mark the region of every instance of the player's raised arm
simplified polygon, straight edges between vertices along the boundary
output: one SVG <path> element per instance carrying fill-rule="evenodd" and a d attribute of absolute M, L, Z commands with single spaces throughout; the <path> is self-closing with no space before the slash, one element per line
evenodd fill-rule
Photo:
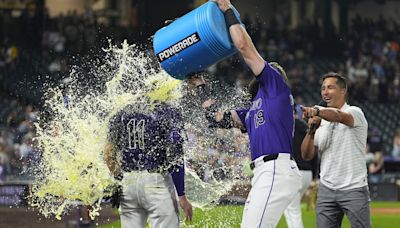
<path fill-rule="evenodd" d="M 233 10 L 231 9 L 231 5 L 230 0 L 213 0 L 218 4 L 220 8 L 224 13 L 225 18 L 233 42 L 235 46 L 239 51 L 243 57 L 246 63 L 257 77 L 262 71 L 264 69 L 265 63 L 264 59 L 261 57 L 254 45 L 249 35 L 245 29 L 240 23 L 236 17 Z"/>

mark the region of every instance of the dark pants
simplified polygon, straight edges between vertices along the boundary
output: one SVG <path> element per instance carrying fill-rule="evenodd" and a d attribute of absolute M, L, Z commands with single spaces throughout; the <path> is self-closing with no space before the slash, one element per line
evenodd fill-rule
<path fill-rule="evenodd" d="M 317 214 L 317 228 L 337 228 L 341 227 L 342 220 L 345 212 L 350 222 L 352 228 L 359 228 L 357 227 L 367 228 L 371 227 L 370 211 L 369 204 L 370 199 L 368 186 L 354 189 L 341 191 L 337 190 L 332 190 L 321 184 L 318 191 L 316 212 Z"/>

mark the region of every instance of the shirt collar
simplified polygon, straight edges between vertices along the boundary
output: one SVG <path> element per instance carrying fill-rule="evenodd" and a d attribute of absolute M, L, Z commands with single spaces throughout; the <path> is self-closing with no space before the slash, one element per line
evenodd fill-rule
<path fill-rule="evenodd" d="M 341 110 L 342 111 L 348 107 L 350 106 L 346 103 L 348 102 L 345 102 L 343 106 L 338 110 Z"/>

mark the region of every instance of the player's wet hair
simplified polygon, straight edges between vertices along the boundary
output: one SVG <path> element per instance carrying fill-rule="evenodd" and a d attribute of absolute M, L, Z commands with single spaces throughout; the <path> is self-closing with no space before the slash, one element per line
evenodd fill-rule
<path fill-rule="evenodd" d="M 179 80 L 171 77 L 165 77 L 159 78 L 155 77 L 153 78 L 149 77 L 145 83 L 147 83 L 147 87 L 151 89 L 150 90 L 146 95 L 150 98 L 151 101 L 166 102 L 170 102 L 178 100 L 181 96 L 179 92 L 179 86 L 183 83 Z"/>
<path fill-rule="evenodd" d="M 258 91 L 259 83 L 256 78 L 253 78 L 250 82 L 248 88 L 248 90 L 250 94 L 252 99 L 257 95 Z M 289 86 L 289 83 L 288 78 L 284 69 L 276 62 L 269 62 L 270 66 L 277 70 L 287 85 Z"/>

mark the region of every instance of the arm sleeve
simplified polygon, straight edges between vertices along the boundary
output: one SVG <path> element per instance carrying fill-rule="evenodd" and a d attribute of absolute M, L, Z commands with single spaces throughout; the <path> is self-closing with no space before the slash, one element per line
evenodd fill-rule
<path fill-rule="evenodd" d="M 268 62 L 265 62 L 265 64 L 264 68 L 260 74 L 256 78 L 260 84 L 259 89 L 261 89 L 267 97 L 275 97 L 282 93 L 282 92 L 289 91 L 289 87 L 288 86 L 285 82 L 283 78 L 278 71 L 274 68 L 270 66 Z"/>
<path fill-rule="evenodd" d="M 235 110 L 241 121 L 244 127 L 245 126 L 246 126 L 245 122 L 246 116 L 249 111 L 250 110 L 245 108 L 241 108 L 236 110 Z"/>
<path fill-rule="evenodd" d="M 185 196 L 184 174 L 185 176 L 184 165 L 185 164 L 183 164 L 178 167 L 180 168 L 175 168 L 171 174 L 173 180 L 178 196 L 183 196 L 184 194 Z"/>
<path fill-rule="evenodd" d="M 171 116 L 166 115 L 170 118 L 168 122 L 169 133 L 168 138 L 169 138 L 168 143 L 170 148 L 169 161 L 172 166 L 171 176 L 175 186 L 178 196 L 182 196 L 185 195 L 184 174 L 184 160 L 183 143 L 184 139 L 182 136 L 182 132 L 184 128 L 181 114 L 174 109 Z"/>

